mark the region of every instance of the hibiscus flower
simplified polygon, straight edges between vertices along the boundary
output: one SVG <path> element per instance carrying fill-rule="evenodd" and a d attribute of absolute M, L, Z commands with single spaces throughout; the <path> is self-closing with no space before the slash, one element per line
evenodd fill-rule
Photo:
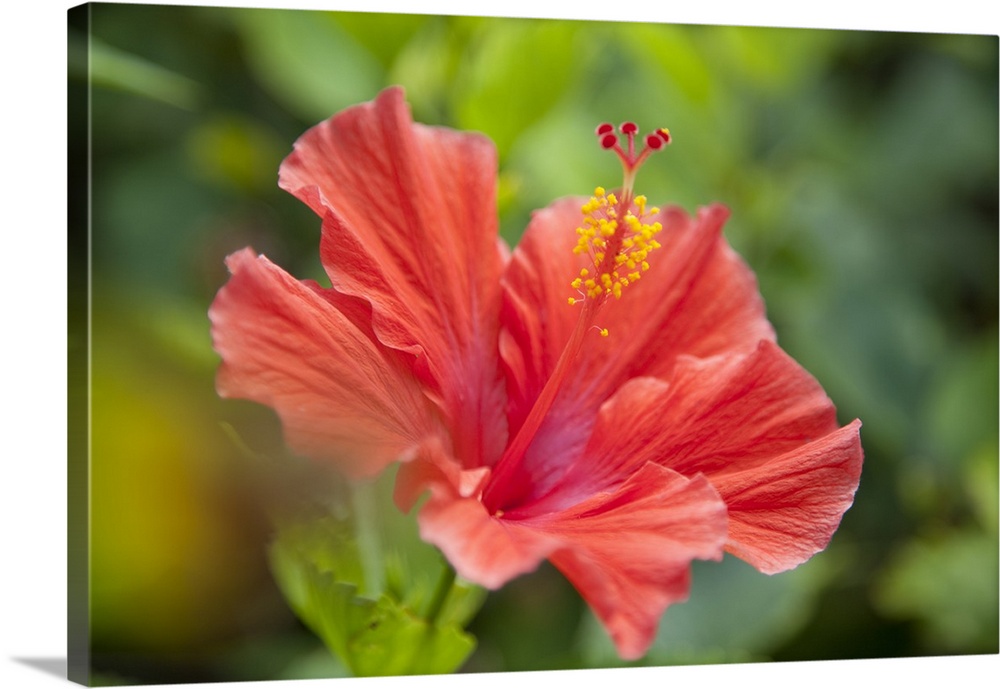
<path fill-rule="evenodd" d="M 513 253 L 497 237 L 495 148 L 483 135 L 413 124 L 402 90 L 392 87 L 371 102 L 349 108 L 305 133 L 280 168 L 279 183 L 322 217 L 320 256 L 332 287 L 297 279 L 247 248 L 226 259 L 232 275 L 210 308 L 214 346 L 223 359 L 216 382 L 220 396 L 250 399 L 272 407 L 282 419 L 287 444 L 297 453 L 335 463 L 352 477 L 371 477 L 398 461 L 396 504 L 409 511 L 426 495 L 418 513 L 421 537 L 441 549 L 461 577 L 493 589 L 549 560 L 571 581 L 604 625 L 623 659 L 645 654 L 665 608 L 687 597 L 692 559 L 720 559 L 726 551 L 769 574 L 793 568 L 825 548 L 854 497 L 862 465 L 858 420 L 839 427 L 833 405 L 815 380 L 778 347 L 752 273 L 721 236 L 728 210 L 713 204 L 690 216 L 678 208 L 655 209 L 633 191 L 636 169 L 671 138 L 659 129 L 641 142 L 632 123 L 620 127 L 625 146 L 609 124 L 598 128 L 599 143 L 619 155 L 626 179 L 617 193 L 598 188 L 592 197 L 560 200 L 535 214 Z"/>

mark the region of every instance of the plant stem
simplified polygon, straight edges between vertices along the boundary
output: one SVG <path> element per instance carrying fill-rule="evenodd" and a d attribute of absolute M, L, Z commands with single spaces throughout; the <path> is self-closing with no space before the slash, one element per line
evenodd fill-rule
<path fill-rule="evenodd" d="M 456 573 L 453 567 L 449 563 L 445 562 L 442 572 L 425 618 L 429 624 L 433 624 L 439 615 L 450 593 L 456 578 Z"/>
<path fill-rule="evenodd" d="M 378 507 L 375 483 L 361 481 L 352 483 L 350 488 L 358 551 L 364 578 L 365 594 L 377 596 L 384 587 L 384 573 L 382 549 L 381 526 L 378 517 Z"/>

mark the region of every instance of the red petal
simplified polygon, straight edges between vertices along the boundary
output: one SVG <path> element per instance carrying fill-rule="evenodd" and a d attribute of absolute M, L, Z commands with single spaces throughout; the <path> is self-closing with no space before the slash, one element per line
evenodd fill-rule
<path fill-rule="evenodd" d="M 512 432 L 520 426 L 555 366 L 563 347 L 568 340 L 577 320 L 580 308 L 567 305 L 567 298 L 576 295 L 569 284 L 589 260 L 572 252 L 576 236 L 574 229 L 582 221 L 581 199 L 569 198 L 557 201 L 547 208 L 535 212 L 521 240 L 515 248 L 503 278 L 504 286 L 500 348 L 508 373 L 509 420 Z"/>
<path fill-rule="evenodd" d="M 730 510 L 730 532 L 727 550 L 767 573 L 772 574 L 795 567 L 826 547 L 845 513 L 850 506 L 859 483 L 863 454 L 860 442 L 860 421 L 856 421 L 822 438 L 772 460 L 758 468 L 713 477 L 712 482 L 723 495 Z"/>
<path fill-rule="evenodd" d="M 817 382 L 775 344 L 764 340 L 753 354 L 713 357 L 708 359 L 680 358 L 669 383 L 649 378 L 632 379 L 603 405 L 586 448 L 559 479 L 549 481 L 550 493 L 522 510 L 553 509 L 615 484 L 642 462 L 653 461 L 688 476 L 705 474 L 725 501 L 730 514 L 729 550 L 765 572 L 775 572 L 794 567 L 825 547 L 853 499 L 858 484 L 862 461 L 858 421 L 838 430 L 834 407 Z"/>
<path fill-rule="evenodd" d="M 664 463 L 686 475 L 702 471 L 712 479 L 719 474 L 750 469 L 761 465 L 780 455 L 833 432 L 838 428 L 834 406 L 816 380 L 773 342 L 764 341 L 750 354 L 713 357 L 708 359 L 681 358 L 668 381 L 671 392 L 664 404 L 664 414 L 660 420 L 665 432 L 656 441 Z"/>
<path fill-rule="evenodd" d="M 694 559 L 721 559 L 726 533 L 726 507 L 704 476 L 688 480 L 670 469 L 647 463 L 615 491 L 596 495 L 567 510 L 524 522 L 523 528 L 532 528 L 558 539 L 560 546 L 549 558 L 572 582 L 602 622 L 616 645 L 619 655 L 626 659 L 639 658 L 645 653 L 655 636 L 658 622 L 667 606 L 687 599 L 690 562 Z"/>
<path fill-rule="evenodd" d="M 652 378 L 636 378 L 628 382 L 601 406 L 585 447 L 582 451 L 578 448 L 571 463 L 563 467 L 557 476 L 547 482 L 553 488 L 542 498 L 536 489 L 534 502 L 526 504 L 524 508 L 529 514 L 542 510 L 553 510 L 577 503 L 594 494 L 611 490 L 626 480 L 640 467 L 650 462 L 658 462 L 663 456 L 657 441 L 659 436 L 669 432 L 663 419 L 670 388 L 665 382 Z"/>
<path fill-rule="evenodd" d="M 689 476 L 702 473 L 712 482 L 730 510 L 730 550 L 768 573 L 793 567 L 825 547 L 851 502 L 858 484 L 862 461 L 858 421 L 838 430 L 834 407 L 817 382 L 774 343 L 764 340 L 753 354 L 705 359 L 681 358 L 667 384 L 649 379 L 630 380 L 603 408 L 586 452 L 561 481 L 570 496 L 601 488 L 641 460 L 654 461 Z"/>
<path fill-rule="evenodd" d="M 858 420 L 838 430 L 834 406 L 814 379 L 774 343 L 766 341 L 750 356 L 681 361 L 670 382 L 671 388 L 661 422 L 670 431 L 656 443 L 662 455 L 661 462 L 685 474 L 704 472 L 725 500 L 730 512 L 730 537 L 727 549 L 768 574 L 793 568 L 826 547 L 844 513 L 851 506 L 859 481 L 863 457 Z"/>
<path fill-rule="evenodd" d="M 462 471 L 456 461 L 442 453 L 421 455 L 415 462 L 400 467 L 396 485 L 396 501 L 401 508 L 408 509 L 422 491 L 430 489 L 430 496 L 418 514 L 421 538 L 439 548 L 461 577 L 495 590 L 514 577 L 534 570 L 556 545 L 552 539 L 529 529 L 525 529 L 489 514 L 480 501 L 477 489 L 481 487 L 488 469 Z"/>
<path fill-rule="evenodd" d="M 489 463 L 499 455 L 505 442 L 504 393 L 498 369 L 497 338 L 500 276 L 504 253 L 498 248 L 496 206 L 496 154 L 491 142 L 483 136 L 412 124 L 401 88 L 384 90 L 374 101 L 347 109 L 305 133 L 280 169 L 280 184 L 312 207 L 324 219 L 321 257 L 335 289 L 365 299 L 372 304 L 374 330 L 383 344 L 418 356 L 415 371 L 440 402 L 454 436 L 457 452 L 468 467 Z"/>
<path fill-rule="evenodd" d="M 442 432 L 429 402 L 399 353 L 382 347 L 356 321 L 364 319 L 350 299 L 296 280 L 266 259 L 245 248 L 226 259 L 233 276 L 219 292 L 209 311 L 214 347 L 224 360 L 216 378 L 220 396 L 243 398 L 271 406 L 281 417 L 288 445 L 297 452 L 310 457 L 334 461 L 352 476 L 372 476 L 394 460 L 405 459 L 422 439 Z"/>
<path fill-rule="evenodd" d="M 445 496 L 464 498 L 478 495 L 490 472 L 489 467 L 481 467 L 473 469 L 463 469 L 449 453 L 443 443 L 427 442 L 422 446 L 419 454 L 413 461 L 401 466 L 397 474 L 394 486 L 394 500 L 401 511 L 409 512 L 424 492 L 430 488 Z"/>
<path fill-rule="evenodd" d="M 651 269 L 638 282 L 628 287 L 621 301 L 626 308 L 607 308 L 610 318 L 606 327 L 627 334 L 621 358 L 629 362 L 627 376 L 651 375 L 663 378 L 672 368 L 677 356 L 686 355 L 706 357 L 738 350 L 752 350 L 760 340 L 775 340 L 753 273 L 722 236 L 722 228 L 730 213 L 720 203 L 701 208 L 693 218 L 676 207 L 664 209 L 658 217 L 664 228 L 656 238 L 664 245 L 650 256 Z"/>
<path fill-rule="evenodd" d="M 431 497 L 418 514 L 421 539 L 438 546 L 461 577 L 491 589 L 498 589 L 515 577 L 535 570 L 556 545 L 551 540 L 528 529 L 520 528 L 488 514 L 480 501 L 474 498 L 436 499 Z"/>
<path fill-rule="evenodd" d="M 599 617 L 624 658 L 640 658 L 655 637 L 656 625 L 667 605 L 687 599 L 691 559 L 720 559 L 726 538 L 726 507 L 705 477 L 689 479 L 655 464 L 646 464 L 612 490 L 593 495 L 572 507 L 524 519 L 489 514 L 475 495 L 459 495 L 455 469 L 447 466 L 448 460 L 441 456 L 423 457 L 400 468 L 399 479 L 409 484 L 404 493 L 416 486 L 430 487 L 432 494 L 419 513 L 421 538 L 439 547 L 462 577 L 490 588 L 498 588 L 516 576 L 534 570 L 546 556 L 571 580 Z"/>

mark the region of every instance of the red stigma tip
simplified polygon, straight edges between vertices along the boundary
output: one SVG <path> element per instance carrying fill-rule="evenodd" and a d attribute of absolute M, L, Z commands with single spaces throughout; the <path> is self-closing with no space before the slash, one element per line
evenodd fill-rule
<path fill-rule="evenodd" d="M 614 132 L 614 127 L 608 123 L 603 123 L 597 126 L 595 132 L 602 148 L 613 150 L 621 161 L 625 175 L 625 184 L 622 189 L 631 189 L 631 182 L 636 171 L 650 154 L 672 142 L 668 129 L 660 128 L 645 136 L 643 150 L 636 151 L 635 140 L 639 128 L 635 123 L 628 121 L 621 124 L 617 130 L 627 138 L 627 144 L 624 148 L 619 142 L 619 138 Z"/>

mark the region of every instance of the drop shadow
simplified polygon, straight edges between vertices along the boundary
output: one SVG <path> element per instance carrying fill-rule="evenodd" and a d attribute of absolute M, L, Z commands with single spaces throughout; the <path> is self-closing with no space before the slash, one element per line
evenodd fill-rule
<path fill-rule="evenodd" d="M 11 660 L 33 668 L 56 677 L 67 680 L 68 660 L 64 657 L 46 657 L 38 658 L 30 657 L 26 658 L 12 657 Z"/>

